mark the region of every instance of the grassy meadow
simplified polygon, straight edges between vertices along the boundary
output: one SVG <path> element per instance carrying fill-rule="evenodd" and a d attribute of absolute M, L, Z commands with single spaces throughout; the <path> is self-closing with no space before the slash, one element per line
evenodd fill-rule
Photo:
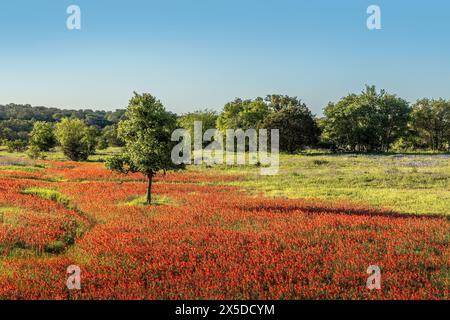
<path fill-rule="evenodd" d="M 334 154 L 322 151 L 309 151 L 302 154 L 295 155 L 281 154 L 279 174 L 272 176 L 266 176 L 260 175 L 260 167 L 247 165 L 243 166 L 214 165 L 188 166 L 187 171 L 236 175 L 240 177 L 237 181 L 223 183 L 224 185 L 237 186 L 251 194 L 294 199 L 316 199 L 340 202 L 344 201 L 407 214 L 450 215 L 450 154 L 436 153 L 380 154 Z M 102 162 L 110 155 L 120 152 L 120 148 L 109 148 L 89 157 L 89 161 L 96 162 Z M 61 151 L 46 153 L 46 160 L 62 161 L 66 159 Z M 5 148 L 0 147 L 0 157 L 27 158 L 25 153 L 8 153 Z M 23 166 L 20 170 L 39 170 L 34 167 Z M 0 170 L 7 170 L 9 166 L 3 165 Z"/>
<path fill-rule="evenodd" d="M 401 213 L 450 215 L 450 155 L 440 154 L 407 154 L 377 155 L 345 154 L 339 155 L 319 154 L 289 155 L 280 155 L 280 174 L 273 176 L 259 176 L 259 168 L 249 166 L 229 168 L 225 166 L 221 166 L 213 168 L 220 173 L 230 173 L 242 175 L 242 180 L 229 184 L 245 188 L 250 192 L 256 193 L 263 192 L 266 196 L 277 197 L 319 199 L 334 201 L 346 201 L 394 211 Z M 211 170 L 204 166 L 201 170 Z M 190 170 L 200 170 L 194 167 Z"/>

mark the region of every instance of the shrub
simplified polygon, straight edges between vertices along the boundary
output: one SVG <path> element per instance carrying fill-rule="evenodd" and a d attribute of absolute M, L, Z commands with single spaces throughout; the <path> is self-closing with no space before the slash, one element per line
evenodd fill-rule
<path fill-rule="evenodd" d="M 30 134 L 30 144 L 35 150 L 40 151 L 48 151 L 55 146 L 56 142 L 56 138 L 54 134 L 52 124 L 45 122 L 39 121 L 34 123 L 33 128 Z"/>
<path fill-rule="evenodd" d="M 22 152 L 26 150 L 27 148 L 27 142 L 20 140 L 9 141 L 11 140 L 5 142 L 6 148 L 7 146 L 7 151 L 11 153 L 14 152 Z"/>
<path fill-rule="evenodd" d="M 89 134 L 89 129 L 81 120 L 77 119 L 68 119 L 66 118 L 56 125 L 56 136 L 58 141 L 62 148 L 64 155 L 73 161 L 86 161 L 89 155 L 92 151 L 92 147 L 90 143 Z"/>
<path fill-rule="evenodd" d="M 45 252 L 56 254 L 59 254 L 64 252 L 66 248 L 65 243 L 62 241 L 53 241 L 45 246 Z"/>
<path fill-rule="evenodd" d="M 27 154 L 29 158 L 34 160 L 39 159 L 45 159 L 46 157 L 45 153 L 43 153 L 40 149 L 35 146 L 31 146 L 27 152 Z"/>

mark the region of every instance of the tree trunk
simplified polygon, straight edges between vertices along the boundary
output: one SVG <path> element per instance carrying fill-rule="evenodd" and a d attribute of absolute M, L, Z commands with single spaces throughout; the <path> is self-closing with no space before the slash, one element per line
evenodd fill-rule
<path fill-rule="evenodd" d="M 147 199 L 147 205 L 150 205 L 151 203 L 151 196 L 152 182 L 153 174 L 149 174 L 148 177 L 148 183 L 147 196 L 146 201 Z"/>

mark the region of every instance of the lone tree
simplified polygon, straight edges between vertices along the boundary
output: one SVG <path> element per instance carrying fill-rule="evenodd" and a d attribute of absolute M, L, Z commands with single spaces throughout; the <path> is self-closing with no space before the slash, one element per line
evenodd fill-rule
<path fill-rule="evenodd" d="M 171 155 L 172 150 L 177 142 L 170 141 L 172 133 L 177 127 L 177 119 L 176 115 L 170 112 L 166 111 L 161 102 L 151 95 L 147 93 L 140 95 L 135 92 L 134 97 L 130 100 L 128 108 L 125 114 L 125 119 L 120 122 L 118 126 L 118 136 L 125 144 L 124 149 L 122 154 L 114 156 L 108 159 L 106 165 L 109 169 L 123 173 L 136 172 L 142 172 L 148 179 L 147 204 L 151 204 L 151 196 L 152 180 L 155 174 L 159 171 L 164 171 L 176 169 L 181 169 L 182 165 L 176 165 L 172 162 Z"/>

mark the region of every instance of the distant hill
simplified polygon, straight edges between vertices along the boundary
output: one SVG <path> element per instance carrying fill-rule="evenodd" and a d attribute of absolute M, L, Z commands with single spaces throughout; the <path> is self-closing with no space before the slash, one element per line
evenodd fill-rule
<path fill-rule="evenodd" d="M 7 105 L 0 105 L 0 141 L 4 139 L 14 140 L 19 139 L 24 140 L 28 140 L 28 134 L 32 129 L 34 121 L 57 122 L 63 118 L 77 118 L 83 120 L 87 125 L 96 127 L 100 129 L 118 123 L 126 110 L 107 111 L 89 110 L 91 109 L 79 110 L 69 110 L 54 108 L 50 108 L 39 106 L 35 107 L 28 105 L 9 104 Z"/>

